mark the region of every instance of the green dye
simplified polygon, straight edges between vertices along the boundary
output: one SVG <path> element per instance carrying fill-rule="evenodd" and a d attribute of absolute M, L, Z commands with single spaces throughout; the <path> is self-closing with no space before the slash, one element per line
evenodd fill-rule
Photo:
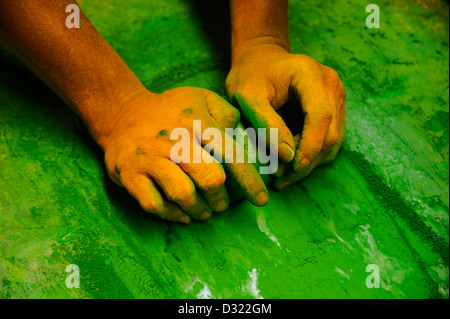
<path fill-rule="evenodd" d="M 168 131 L 166 129 L 162 129 L 160 132 L 159 131 L 157 136 L 160 137 L 167 137 L 168 135 Z"/>
<path fill-rule="evenodd" d="M 337 70 L 347 91 L 347 139 L 339 156 L 332 164 L 317 169 L 306 179 L 280 192 L 271 191 L 268 206 L 257 208 L 246 201 L 237 201 L 225 212 L 214 214 L 208 222 L 182 225 L 162 221 L 144 212 L 128 193 L 111 182 L 105 170 L 101 151 L 87 135 L 78 128 L 72 114 L 55 95 L 4 49 L 0 48 L 0 177 L 0 298 L 7 298 L 304 298 L 448 298 L 449 277 L 448 272 L 448 172 L 448 5 L 444 2 L 429 3 L 380 1 L 382 28 L 365 29 L 365 5 L 355 0 L 336 3 L 290 0 L 290 31 L 292 51 L 310 55 Z M 115 1 L 84 0 L 80 3 L 92 22 L 148 88 L 157 93 L 179 86 L 196 86 L 212 90 L 224 96 L 224 84 L 229 64 L 228 25 L 223 17 L 227 6 L 210 1 L 149 0 Z M 368 289 L 365 284 L 369 263 L 380 266 L 381 284 L 380 289 Z M 76 263 L 80 269 L 80 289 L 67 289 L 65 267 Z M 228 185 L 232 196 L 236 187 Z"/>
<path fill-rule="evenodd" d="M 353 151 L 346 151 L 350 153 L 349 158 L 360 171 L 365 178 L 369 185 L 369 189 L 380 196 L 384 205 L 388 211 L 398 215 L 401 218 L 406 221 L 410 229 L 414 232 L 430 246 L 430 250 L 440 256 L 448 266 L 449 258 L 449 246 L 445 239 L 436 235 L 433 230 L 429 227 L 421 220 L 420 216 L 415 213 L 413 208 L 399 195 L 397 191 L 383 182 L 381 177 L 375 173 L 374 167 L 366 160 L 365 160 L 363 155 Z"/>

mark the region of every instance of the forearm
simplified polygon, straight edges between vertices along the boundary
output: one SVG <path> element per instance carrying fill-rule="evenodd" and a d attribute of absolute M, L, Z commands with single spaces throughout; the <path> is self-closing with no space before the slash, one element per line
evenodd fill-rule
<path fill-rule="evenodd" d="M 236 61 L 242 52 L 251 47 L 261 45 L 277 45 L 290 52 L 288 29 L 288 0 L 230 0 L 231 21 L 232 31 L 232 62 Z"/>
<path fill-rule="evenodd" d="M 32 0 L 8 0 L 0 2 L 0 39 L 83 119 L 95 140 L 101 145 L 103 139 L 108 135 L 114 122 L 121 112 L 121 100 L 128 99 L 144 87 L 123 61 L 95 29 L 82 12 L 81 15 L 81 28 L 67 28 L 65 21 L 68 15 L 65 11 L 67 5 L 76 1 Z"/>

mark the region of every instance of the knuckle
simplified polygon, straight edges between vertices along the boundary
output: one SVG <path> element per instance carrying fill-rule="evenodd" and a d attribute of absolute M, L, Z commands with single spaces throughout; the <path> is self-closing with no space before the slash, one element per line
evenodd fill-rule
<path fill-rule="evenodd" d="M 123 187 L 123 185 L 120 178 L 115 174 L 111 172 L 108 169 L 107 171 L 108 175 L 113 182 L 118 185 L 122 187 Z"/>
<path fill-rule="evenodd" d="M 330 75 L 331 79 L 337 82 L 341 82 L 340 79 L 338 72 L 331 68 L 329 68 Z"/>
<path fill-rule="evenodd" d="M 231 92 L 235 90 L 233 90 L 234 85 L 233 84 L 234 82 L 230 74 L 229 74 L 226 79 L 225 84 L 225 88 L 227 92 Z"/>
<path fill-rule="evenodd" d="M 125 171 L 131 171 L 132 169 L 135 165 L 132 154 L 134 154 L 134 151 L 131 151 L 131 147 L 130 149 L 120 151 L 120 152 L 112 157 L 107 158 L 107 163 L 109 163 L 111 168 L 113 168 L 115 173 L 117 173 L 117 175 L 121 175 Z"/>
<path fill-rule="evenodd" d="M 196 196 L 196 192 L 194 187 L 182 187 L 173 192 L 168 195 L 168 199 L 173 202 L 177 203 L 183 206 L 187 206 L 188 207 L 193 205 L 195 201 Z"/>
<path fill-rule="evenodd" d="M 336 130 L 332 130 L 334 131 L 329 131 L 327 138 L 328 142 L 333 145 L 336 144 L 336 143 L 338 139 L 338 131 Z"/>
<path fill-rule="evenodd" d="M 329 124 L 333 119 L 335 115 L 335 112 L 330 108 L 325 110 L 320 113 L 320 118 L 325 122 Z"/>
<path fill-rule="evenodd" d="M 217 190 L 225 183 L 226 177 L 225 173 L 221 169 L 219 172 L 215 172 L 208 177 L 203 180 L 200 186 L 203 190 L 204 190 L 208 192 L 212 192 Z"/>
<path fill-rule="evenodd" d="M 114 164 L 114 173 L 118 176 L 120 176 L 122 171 L 122 167 L 120 165 L 116 164 L 115 166 Z"/>
<path fill-rule="evenodd" d="M 327 66 L 323 66 L 324 70 L 325 70 L 325 74 L 328 78 L 330 80 L 337 83 L 340 82 L 340 78 L 338 72 L 332 68 Z"/>
<path fill-rule="evenodd" d="M 324 150 L 328 150 L 330 149 L 336 144 L 337 140 L 337 136 L 333 135 L 328 136 L 324 143 L 323 148 Z"/>
<path fill-rule="evenodd" d="M 105 154 L 104 159 L 106 168 L 109 174 L 112 175 L 119 176 L 120 174 L 120 165 L 118 165 L 116 158 L 117 156 L 111 152 L 106 151 Z"/>
<path fill-rule="evenodd" d="M 137 172 L 135 164 L 129 161 L 117 161 L 114 167 L 116 175 L 120 178 L 132 178 L 133 175 Z"/>
<path fill-rule="evenodd" d="M 144 201 L 146 202 L 141 202 L 141 207 L 146 211 L 154 214 L 160 216 L 163 214 L 164 209 L 163 205 L 155 203 L 156 202 L 150 201 Z"/>
<path fill-rule="evenodd" d="M 331 135 L 328 141 L 330 145 L 331 146 L 335 145 L 337 141 L 338 137 L 337 138 L 337 134 L 333 134 L 332 137 Z"/>
<path fill-rule="evenodd" d="M 314 66 L 315 67 L 319 64 L 318 61 L 310 56 L 302 54 L 298 54 L 294 56 L 296 57 L 294 58 L 298 59 L 298 62 L 303 64 L 310 65 Z"/>
<path fill-rule="evenodd" d="M 343 82 L 339 82 L 341 83 L 341 95 L 342 101 L 346 101 L 347 93 L 342 83 Z"/>

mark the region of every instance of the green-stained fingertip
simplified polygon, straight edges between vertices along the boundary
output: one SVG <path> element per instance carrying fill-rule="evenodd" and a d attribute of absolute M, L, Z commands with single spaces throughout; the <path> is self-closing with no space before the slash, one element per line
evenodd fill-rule
<path fill-rule="evenodd" d="M 186 216 L 182 216 L 179 218 L 178 219 L 179 222 L 187 224 L 190 223 L 191 220 L 190 217 Z"/>
<path fill-rule="evenodd" d="M 208 212 L 204 212 L 200 218 L 201 221 L 207 220 L 211 215 L 212 214 Z"/>
<path fill-rule="evenodd" d="M 294 150 L 290 145 L 285 142 L 283 142 L 278 145 L 278 152 L 279 156 L 282 160 L 286 162 L 290 162 L 293 160 L 294 156 Z"/>
<path fill-rule="evenodd" d="M 226 200 L 223 199 L 219 201 L 214 205 L 213 209 L 215 212 L 219 212 L 224 211 L 227 207 L 228 205 Z"/>
<path fill-rule="evenodd" d="M 301 156 L 298 156 L 294 164 L 294 171 L 297 172 L 297 173 L 302 171 L 309 166 L 310 162 L 308 159 L 300 155 Z"/>
<path fill-rule="evenodd" d="M 284 182 L 279 185 L 278 184 L 278 189 L 281 190 L 282 190 L 291 184 L 291 182 L 287 181 L 285 182 Z"/>
<path fill-rule="evenodd" d="M 255 202 L 257 206 L 263 206 L 268 202 L 269 198 L 269 197 L 266 191 L 262 191 L 258 193 L 255 198 Z"/>

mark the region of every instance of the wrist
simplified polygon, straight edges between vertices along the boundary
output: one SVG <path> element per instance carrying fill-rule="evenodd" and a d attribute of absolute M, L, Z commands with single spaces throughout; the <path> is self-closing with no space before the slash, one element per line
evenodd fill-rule
<path fill-rule="evenodd" d="M 95 112 L 89 112 L 89 117 L 82 117 L 91 135 L 98 145 L 104 150 L 106 149 L 112 136 L 117 135 L 117 132 L 120 131 L 122 126 L 126 127 L 127 126 L 126 122 L 130 122 L 133 110 L 137 106 L 144 104 L 139 101 L 149 100 L 149 97 L 157 96 L 158 94 L 150 92 L 142 86 L 125 93 L 120 96 L 116 95 L 109 96 L 105 98 L 100 97 L 93 103 L 84 104 L 78 108 L 79 110 L 86 109 L 95 110 Z"/>
<path fill-rule="evenodd" d="M 252 59 L 256 56 L 263 55 L 267 58 L 273 55 L 278 54 L 290 54 L 290 45 L 276 38 L 263 37 L 265 38 L 256 38 L 238 46 L 233 46 L 232 51 L 232 66 L 248 59 Z"/>

